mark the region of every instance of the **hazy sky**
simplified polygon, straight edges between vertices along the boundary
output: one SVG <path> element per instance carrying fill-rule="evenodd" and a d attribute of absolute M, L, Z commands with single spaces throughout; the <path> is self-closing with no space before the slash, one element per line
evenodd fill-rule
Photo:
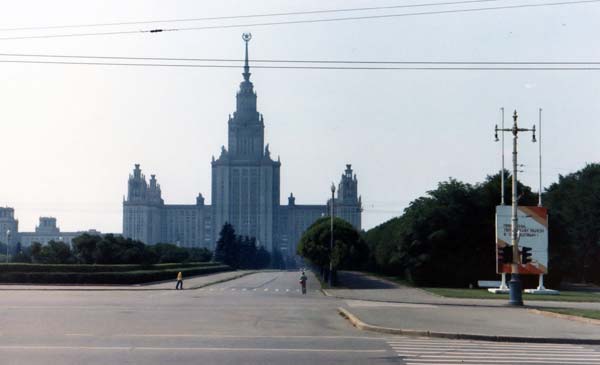
<path fill-rule="evenodd" d="M 513 109 L 518 109 L 522 127 L 537 123 L 537 109 L 543 107 L 544 186 L 556 181 L 557 177 L 599 160 L 600 71 L 380 71 L 252 69 L 252 77 L 266 125 L 266 140 L 274 157 L 281 156 L 281 203 L 293 192 L 299 204 L 324 204 L 332 181 L 338 181 L 346 163 L 352 163 L 359 180 L 359 191 L 364 201 L 363 225 L 367 229 L 401 213 L 408 203 L 450 176 L 474 184 L 499 170 L 500 145 L 493 142 L 493 126 L 500 121 L 499 107 L 505 106 L 507 125 Z M 122 199 L 133 163 L 140 163 L 145 175 L 156 174 L 166 203 L 192 203 L 201 191 L 210 203 L 211 159 L 227 141 L 227 116 L 233 112 L 242 69 L 50 65 L 0 62 L 0 205 L 15 207 L 21 231 L 33 230 L 40 215 L 56 217 L 62 230 L 98 229 L 105 232 L 122 232 Z M 109 56 L 223 58 L 240 59 L 243 55 L 242 31 L 252 31 L 251 59 L 411 61 L 600 61 L 600 3 L 319 23 L 84 37 L 0 40 L 0 53 L 22 53 Z M 174 19 L 426 3 L 421 1 L 283 1 L 40 1 L 15 1 L 1 7 L 0 28 Z M 252 23 L 280 20 L 315 19 L 366 15 L 407 13 L 545 2 L 549 1 L 498 1 L 462 5 L 303 16 L 87 28 L 0 31 L 0 37 Z M 537 190 L 537 146 L 527 137 L 520 139 L 520 161 L 525 165 L 522 180 Z M 1 61 L 20 58 L 0 56 Z"/>

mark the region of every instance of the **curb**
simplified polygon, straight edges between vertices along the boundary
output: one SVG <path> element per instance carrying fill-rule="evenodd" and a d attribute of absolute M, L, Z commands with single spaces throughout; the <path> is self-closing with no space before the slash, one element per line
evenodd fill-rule
<path fill-rule="evenodd" d="M 562 319 L 574 321 L 589 324 L 596 325 L 600 325 L 600 320 L 578 316 L 557 313 L 542 309 L 528 309 L 528 312 L 549 317 Z"/>
<path fill-rule="evenodd" d="M 600 339 L 581 339 L 559 338 L 526 337 L 512 336 L 501 336 L 476 334 L 454 333 L 440 332 L 423 330 L 401 329 L 377 326 L 368 324 L 364 322 L 344 308 L 338 306 L 338 311 L 341 316 L 349 320 L 352 325 L 361 330 L 370 331 L 379 333 L 409 336 L 438 338 L 482 341 L 505 342 L 536 343 L 571 344 L 577 344 L 600 345 Z"/>
<path fill-rule="evenodd" d="M 138 286 L 140 284 L 134 284 L 130 286 L 108 288 L 101 288 L 97 287 L 91 288 L 71 288 L 67 286 L 62 287 L 58 285 L 53 288 L 10 288 L 0 289 L 0 292 L 5 291 L 91 291 L 127 291 L 131 292 L 142 291 L 169 291 L 176 290 L 173 288 L 146 288 Z M 212 282 L 190 287 L 184 290 L 194 290 L 217 284 L 233 280 L 252 274 L 256 273 L 256 271 L 244 273 L 228 278 L 219 280 Z M 142 284 L 145 285 L 152 285 L 150 284 Z"/>

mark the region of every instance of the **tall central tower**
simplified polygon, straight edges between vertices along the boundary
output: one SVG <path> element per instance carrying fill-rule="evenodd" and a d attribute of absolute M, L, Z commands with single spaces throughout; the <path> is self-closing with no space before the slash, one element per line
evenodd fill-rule
<path fill-rule="evenodd" d="M 251 38 L 250 33 L 245 33 L 242 37 L 245 42 L 245 59 L 243 79 L 236 97 L 236 110 L 228 121 L 228 148 L 222 147 L 220 156 L 212 161 L 213 230 L 216 240 L 223 225 L 228 222 L 234 226 L 237 234 L 255 237 L 260 245 L 265 246 L 269 251 L 273 248 L 275 225 L 275 216 L 280 199 L 280 162 L 271 160 L 269 147 L 264 145 L 264 118 L 257 110 L 257 97 L 250 79 L 250 69 L 248 59 L 248 44 Z"/>

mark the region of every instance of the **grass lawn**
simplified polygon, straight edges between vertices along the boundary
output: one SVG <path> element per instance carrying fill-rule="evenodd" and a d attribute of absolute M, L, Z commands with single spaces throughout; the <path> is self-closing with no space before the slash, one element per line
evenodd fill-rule
<path fill-rule="evenodd" d="M 496 294 L 490 293 L 485 289 L 468 289 L 446 288 L 423 288 L 423 289 L 440 296 L 452 298 L 488 299 L 499 299 L 508 300 L 508 294 Z M 577 302 L 600 302 L 600 293 L 596 293 L 575 291 L 561 291 L 559 295 L 541 295 L 523 294 L 523 300 L 554 301 Z"/>
<path fill-rule="evenodd" d="M 600 311 L 596 310 L 582 309 L 560 308 L 540 308 L 540 310 L 562 314 L 576 316 L 593 319 L 600 320 Z"/>

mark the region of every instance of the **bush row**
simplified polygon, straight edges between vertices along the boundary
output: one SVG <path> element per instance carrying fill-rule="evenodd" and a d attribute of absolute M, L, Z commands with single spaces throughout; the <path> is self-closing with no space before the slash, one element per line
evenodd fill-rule
<path fill-rule="evenodd" d="M 167 280 L 175 280 L 177 274 L 180 270 L 185 278 L 191 276 L 202 275 L 231 270 L 230 266 L 222 265 L 204 265 L 202 266 L 194 266 L 183 268 L 174 268 L 159 270 L 142 270 L 122 272 L 115 271 L 113 272 L 0 272 L 0 282 L 5 283 L 22 283 L 45 284 L 136 284 Z"/>
<path fill-rule="evenodd" d="M 0 264 L 0 273 L 9 273 L 16 272 L 20 273 L 35 272 L 43 273 L 46 272 L 50 273 L 54 272 L 67 273 L 92 273 L 127 272 L 145 270 L 155 270 L 184 269 L 194 267 L 212 267 L 221 265 L 220 263 L 214 262 L 192 262 L 190 263 L 174 263 L 147 265 L 130 264 L 114 265 L 78 264 L 38 264 L 18 263 Z"/>

